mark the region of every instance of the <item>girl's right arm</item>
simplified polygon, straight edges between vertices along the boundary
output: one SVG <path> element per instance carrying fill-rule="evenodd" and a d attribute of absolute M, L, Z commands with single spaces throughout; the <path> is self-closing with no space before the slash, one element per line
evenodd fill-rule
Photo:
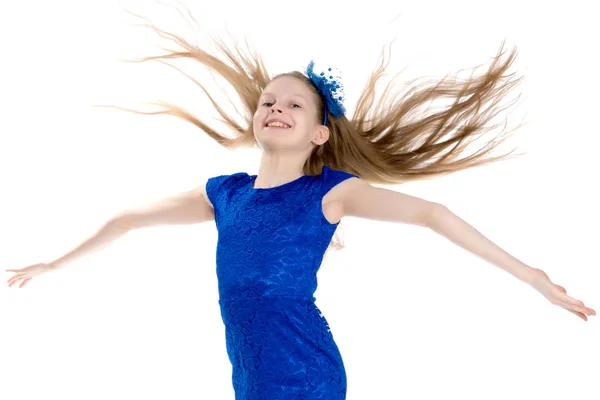
<path fill-rule="evenodd" d="M 17 270 L 6 270 L 17 273 L 8 280 L 10 286 L 19 280 L 24 279 L 22 286 L 33 277 L 49 270 L 57 269 L 83 256 L 102 249 L 129 231 L 151 226 L 200 223 L 214 219 L 214 210 L 206 194 L 206 183 L 194 189 L 171 196 L 146 206 L 123 211 L 108 221 L 92 236 L 71 251 L 59 258 L 49 263 L 37 264 Z"/>
<path fill-rule="evenodd" d="M 48 264 L 53 268 L 59 268 L 76 259 L 105 247 L 131 230 L 154 226 L 184 224 L 192 224 L 204 222 L 214 219 L 214 210 L 206 195 L 205 184 L 196 188 L 160 200 L 143 207 L 137 207 L 120 213 L 104 224 L 98 232 L 69 253 Z"/>

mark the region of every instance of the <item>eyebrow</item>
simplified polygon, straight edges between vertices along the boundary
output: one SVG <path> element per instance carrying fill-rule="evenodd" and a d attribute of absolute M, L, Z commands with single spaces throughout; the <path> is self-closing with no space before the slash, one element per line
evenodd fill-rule
<path fill-rule="evenodd" d="M 305 97 L 299 94 L 295 94 L 290 97 L 298 97 L 304 100 L 304 101 L 308 101 Z M 260 96 L 262 97 L 268 95 L 273 95 L 274 97 L 274 94 L 269 92 L 262 92 L 264 93 Z"/>

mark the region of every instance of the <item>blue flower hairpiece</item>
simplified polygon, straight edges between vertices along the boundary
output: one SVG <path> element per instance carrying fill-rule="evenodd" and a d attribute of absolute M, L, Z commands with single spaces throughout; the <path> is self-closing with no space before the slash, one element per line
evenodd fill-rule
<path fill-rule="evenodd" d="M 325 72 L 321 72 L 318 76 L 314 71 L 314 62 L 312 59 L 306 68 L 306 74 L 311 80 L 325 99 L 325 113 L 323 125 L 326 125 L 328 112 L 329 110 L 334 118 L 338 118 L 345 114 L 346 111 L 343 104 L 344 98 L 343 88 L 341 84 L 339 75 L 335 77 L 332 75 L 327 76 Z M 332 68 L 328 68 L 328 71 L 332 71 Z"/>

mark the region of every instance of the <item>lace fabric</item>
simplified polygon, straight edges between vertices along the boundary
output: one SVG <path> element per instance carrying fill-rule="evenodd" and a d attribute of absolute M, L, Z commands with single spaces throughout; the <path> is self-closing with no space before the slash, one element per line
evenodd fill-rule
<path fill-rule="evenodd" d="M 346 399 L 347 382 L 343 361 L 326 319 L 315 304 L 314 292 L 317 288 L 317 274 L 325 252 L 339 223 L 331 224 L 322 213 L 322 200 L 326 193 L 339 183 L 355 175 L 324 166 L 320 175 L 301 177 L 288 183 L 271 188 L 253 188 L 256 177 L 243 172 L 213 177 L 207 181 L 206 190 L 214 209 L 218 237 L 216 255 L 219 303 L 225 328 L 227 353 L 232 365 L 232 381 L 237 400 L 272 399 Z"/>

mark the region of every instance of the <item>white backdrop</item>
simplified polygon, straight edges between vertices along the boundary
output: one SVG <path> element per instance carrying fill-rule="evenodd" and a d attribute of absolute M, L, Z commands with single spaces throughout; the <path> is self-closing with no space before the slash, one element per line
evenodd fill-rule
<path fill-rule="evenodd" d="M 159 26 L 203 43 L 206 32 L 221 34 L 226 26 L 235 38 L 246 38 L 263 56 L 272 74 L 304 68 L 311 58 L 342 70 L 350 112 L 384 44 L 396 36 L 390 72 L 409 66 L 402 78 L 433 77 L 490 62 L 503 39 L 520 50 L 513 70 L 526 79 L 516 90 L 523 93 L 522 102 L 509 117 L 513 127 L 525 114 L 527 123 L 505 149 L 516 146 L 527 154 L 517 159 L 424 182 L 386 187 L 442 203 L 524 263 L 544 270 L 573 296 L 600 312 L 598 241 L 598 182 L 597 65 L 593 62 L 600 35 L 589 1 L 573 1 L 566 8 L 545 4 L 543 10 L 512 0 L 484 7 L 475 1 L 369 1 L 369 8 L 354 8 L 346 2 L 185 1 L 204 31 L 192 31 L 173 9 L 152 2 L 60 1 L 1 3 L 0 30 L 2 36 L 0 146 L 0 265 L 5 281 L 12 275 L 3 271 L 57 258 L 96 231 L 103 222 L 120 210 L 197 186 L 211 176 L 242 171 L 257 173 L 259 151 L 226 151 L 194 127 L 172 117 L 139 116 L 114 110 L 92 108 L 93 104 L 137 105 L 159 99 L 175 102 L 209 119 L 214 116 L 204 94 L 177 72 L 161 64 L 122 64 L 120 58 L 155 54 L 161 41 L 151 30 L 131 25 L 136 22 L 123 8 L 143 14 Z M 586 322 L 549 302 L 527 285 L 431 231 L 416 227 L 347 217 L 339 226 L 347 248 L 329 255 L 318 274 L 317 304 L 326 317 L 346 364 L 349 399 L 599 399 L 600 346 L 597 316 Z M 216 227 L 211 222 L 199 225 L 158 227 L 129 233 L 109 247 L 28 283 L 23 289 L 0 287 L 0 399 L 234 399 L 219 307 L 215 269 Z"/>

